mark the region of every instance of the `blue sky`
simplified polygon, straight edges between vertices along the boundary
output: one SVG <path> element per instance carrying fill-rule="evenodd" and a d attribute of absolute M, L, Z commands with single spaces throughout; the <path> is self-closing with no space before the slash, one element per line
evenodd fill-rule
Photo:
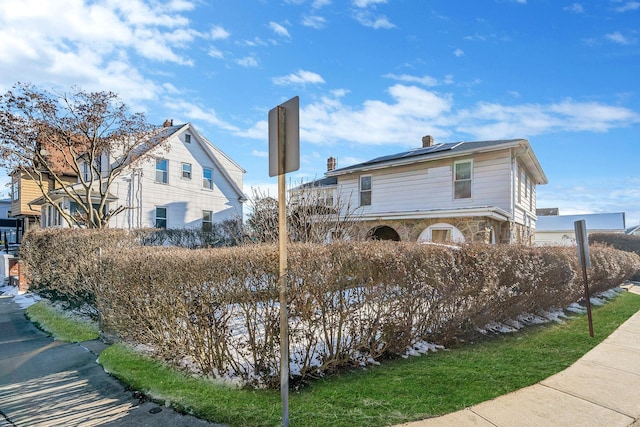
<path fill-rule="evenodd" d="M 18 81 L 29 82 L 42 88 L 69 91 L 73 84 L 90 91 L 110 90 L 118 93 L 133 111 L 144 111 L 150 121 L 159 124 L 171 117 L 175 123 L 192 122 L 198 130 L 245 168 L 245 193 L 256 187 L 275 196 L 276 180 L 268 177 L 268 110 L 294 96 L 300 96 L 301 169 L 287 176 L 294 181 L 323 176 L 329 155 L 337 158 L 339 167 L 420 146 L 422 135 L 432 134 L 437 142 L 528 138 L 550 182 L 538 188 L 538 207 L 559 207 L 561 214 L 626 212 L 627 226 L 640 224 L 640 1 L 631 0 L 564 1 L 560 0 L 245 0 L 237 1 L 171 0 L 3 0 L 0 6 L 0 89 L 3 93 Z M 7 175 L 0 172 L 0 195 L 8 196 Z"/>

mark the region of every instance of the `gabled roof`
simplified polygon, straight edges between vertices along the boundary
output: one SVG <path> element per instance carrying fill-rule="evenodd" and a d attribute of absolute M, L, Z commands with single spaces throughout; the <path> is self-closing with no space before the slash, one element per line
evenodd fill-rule
<path fill-rule="evenodd" d="M 317 179 L 303 184 L 293 189 L 308 188 L 320 188 L 336 186 L 337 184 L 337 179 L 336 175 L 331 177 L 326 177 L 321 179 Z"/>
<path fill-rule="evenodd" d="M 205 137 L 197 131 L 191 123 L 185 123 L 185 124 L 165 126 L 159 129 L 151 138 L 150 143 L 141 143 L 133 157 L 139 156 L 150 150 L 154 149 L 158 144 L 163 142 L 180 133 L 189 129 L 190 134 L 193 135 L 198 144 L 200 144 L 210 159 L 242 200 L 248 200 L 242 190 L 230 176 L 225 168 L 220 162 L 217 156 L 221 156 L 231 163 L 244 173 L 247 172 L 217 147 L 213 144 Z M 124 160 L 118 159 L 114 164 Z"/>
<path fill-rule="evenodd" d="M 354 165 L 333 170 L 326 173 L 326 177 L 342 175 L 349 173 L 379 169 L 422 162 L 427 162 L 445 158 L 451 158 L 467 156 L 473 154 L 503 150 L 515 148 L 520 150 L 519 154 L 523 157 L 524 162 L 531 173 L 536 183 L 545 185 L 548 181 L 527 139 L 513 139 L 511 140 L 503 140 L 487 141 L 442 143 L 398 153 L 379 157 Z"/>
<path fill-rule="evenodd" d="M 550 232 L 557 231 L 574 231 L 574 221 L 585 220 L 587 230 L 593 232 L 597 231 L 622 232 L 625 230 L 625 212 L 619 213 L 580 214 L 574 215 L 542 216 L 538 217 L 536 223 L 536 231 Z"/>
<path fill-rule="evenodd" d="M 639 234 L 640 232 L 640 225 L 639 225 L 632 227 L 628 228 L 625 230 L 625 234 L 630 234 L 628 235 L 635 234 Z"/>
<path fill-rule="evenodd" d="M 212 161 L 223 176 L 232 187 L 242 201 L 248 200 L 247 196 L 245 195 L 243 191 L 230 176 L 227 170 L 220 162 L 217 156 L 221 156 L 238 168 L 243 173 L 247 172 L 217 147 L 195 129 L 191 123 L 186 124 L 181 126 L 180 131 L 183 128 L 190 128 L 190 132 L 203 147 Z"/>

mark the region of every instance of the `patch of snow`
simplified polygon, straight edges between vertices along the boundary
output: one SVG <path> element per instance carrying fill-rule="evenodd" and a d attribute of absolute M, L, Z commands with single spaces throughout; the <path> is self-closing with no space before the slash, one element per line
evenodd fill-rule
<path fill-rule="evenodd" d="M 560 323 L 564 323 L 563 319 L 569 317 L 561 310 L 557 309 L 549 312 L 545 311 L 540 311 L 539 314 L 541 316 L 549 321 L 552 321 Z"/>
<path fill-rule="evenodd" d="M 491 322 L 487 324 L 482 328 L 477 329 L 480 333 L 484 334 L 493 333 L 510 333 L 518 331 L 516 328 L 507 325 L 503 323 L 497 322 Z"/>
<path fill-rule="evenodd" d="M 574 302 L 568 306 L 566 310 L 570 312 L 581 314 L 585 314 L 587 313 L 587 309 L 579 304 Z"/>
<path fill-rule="evenodd" d="M 6 296 L 13 297 L 14 302 L 18 304 L 21 309 L 25 309 L 39 301 L 41 298 L 34 294 L 27 292 L 20 292 L 16 286 L 5 285 L 5 286 L 0 287 L 0 295 Z"/>
<path fill-rule="evenodd" d="M 525 325 L 538 325 L 543 324 L 548 322 L 548 319 L 546 319 L 537 315 L 529 313 L 523 313 L 517 317 L 518 321 L 524 324 Z"/>

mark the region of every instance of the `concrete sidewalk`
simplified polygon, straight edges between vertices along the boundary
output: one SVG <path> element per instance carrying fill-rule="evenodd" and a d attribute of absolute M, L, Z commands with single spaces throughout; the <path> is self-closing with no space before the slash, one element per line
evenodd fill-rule
<path fill-rule="evenodd" d="M 0 295 L 0 427 L 82 426 L 173 427 L 205 427 L 219 426 L 191 416 L 179 414 L 171 409 L 148 401 L 140 401 L 120 382 L 106 373 L 96 361 L 98 355 L 106 346 L 97 340 L 77 344 L 54 341 L 25 318 L 24 311 L 9 297 Z"/>
<path fill-rule="evenodd" d="M 404 427 L 465 427 L 469 426 L 486 427 L 540 427 L 545 426 L 564 427 L 605 427 L 640 427 L 640 312 L 638 312 L 601 343 L 567 369 L 537 384 L 451 414 L 400 425 Z M 628 291 L 640 294 L 640 286 L 630 285 Z"/>

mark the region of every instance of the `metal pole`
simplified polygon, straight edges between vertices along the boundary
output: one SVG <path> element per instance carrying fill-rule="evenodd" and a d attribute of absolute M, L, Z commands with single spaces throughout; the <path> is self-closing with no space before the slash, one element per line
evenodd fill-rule
<path fill-rule="evenodd" d="M 586 303 L 588 319 L 588 322 L 590 337 L 594 337 L 594 332 L 593 327 L 591 307 L 590 298 L 590 294 L 588 286 L 588 279 L 586 262 L 584 260 L 582 263 L 582 269 L 584 285 L 584 292 Z M 586 256 L 584 249 L 582 249 L 582 255 L 583 253 L 582 259 L 585 260 Z"/>
<path fill-rule="evenodd" d="M 279 229 L 279 253 L 280 265 L 279 269 L 280 287 L 279 295 L 280 311 L 280 340 L 281 344 L 280 353 L 281 358 L 280 363 L 281 385 L 282 415 L 282 426 L 285 427 L 289 426 L 288 399 L 289 359 L 288 319 L 287 302 L 287 241 L 288 237 L 286 219 L 286 197 L 285 160 L 285 113 L 286 109 L 283 107 L 278 107 L 278 155 L 279 159 L 278 170 Z"/>

